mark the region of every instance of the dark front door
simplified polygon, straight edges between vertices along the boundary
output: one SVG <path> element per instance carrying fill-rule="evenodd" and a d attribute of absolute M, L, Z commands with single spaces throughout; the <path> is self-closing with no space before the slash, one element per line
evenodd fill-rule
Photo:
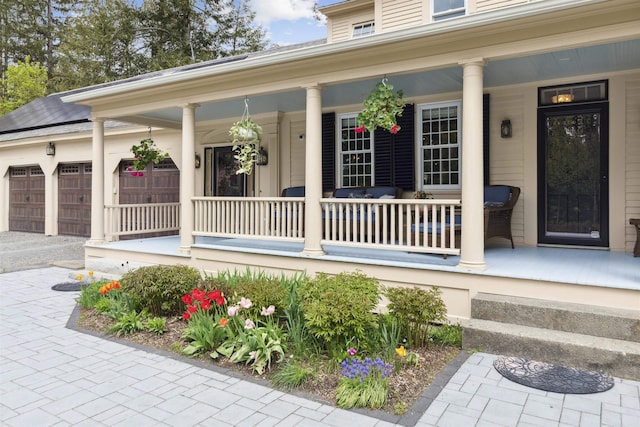
<path fill-rule="evenodd" d="M 539 243 L 607 247 L 609 243 L 608 212 L 608 103 L 594 103 L 594 104 L 559 106 L 539 109 L 539 162 L 540 170 L 538 188 L 538 237 Z"/>
<path fill-rule="evenodd" d="M 69 235 L 90 237 L 91 227 L 91 163 L 85 164 L 67 164 L 58 166 L 58 234 L 63 235 Z"/>
<path fill-rule="evenodd" d="M 235 173 L 238 168 L 237 162 L 234 157 L 235 153 L 230 146 L 225 147 L 207 148 L 205 151 L 205 166 L 206 170 L 205 177 L 207 181 L 205 184 L 205 196 L 246 196 L 247 192 L 246 187 L 245 175 Z"/>

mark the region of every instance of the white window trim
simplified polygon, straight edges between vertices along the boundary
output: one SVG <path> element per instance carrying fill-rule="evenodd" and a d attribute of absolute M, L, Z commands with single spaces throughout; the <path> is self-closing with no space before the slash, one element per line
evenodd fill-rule
<path fill-rule="evenodd" d="M 342 185 L 344 176 L 343 175 L 343 169 L 342 158 L 343 156 L 341 135 L 342 131 L 342 118 L 356 118 L 359 112 L 352 112 L 350 113 L 342 113 L 336 115 L 336 137 L 335 135 L 336 143 L 336 163 L 337 173 L 336 175 L 338 179 L 336 183 L 336 188 L 347 188 Z M 374 133 L 370 132 L 370 138 L 371 168 L 371 186 L 375 185 L 375 162 L 374 139 Z"/>
<path fill-rule="evenodd" d="M 464 0 L 464 7 L 455 9 L 450 9 L 444 12 L 440 12 L 436 14 L 435 9 L 435 0 L 430 0 L 430 12 L 431 22 L 442 21 L 449 19 L 460 17 L 461 16 L 456 16 L 448 18 L 447 16 L 458 12 L 463 11 L 464 12 L 463 16 L 467 15 L 468 9 L 468 0 Z"/>
<path fill-rule="evenodd" d="M 416 105 L 415 123 L 417 143 L 416 144 L 416 161 L 418 162 L 417 173 L 417 190 L 421 190 L 429 192 L 448 191 L 455 190 L 459 191 L 462 187 L 462 176 L 463 172 L 462 167 L 462 99 L 420 104 Z M 458 184 L 433 185 L 427 186 L 424 185 L 424 165 L 422 141 L 423 137 L 422 126 L 422 113 L 423 109 L 431 109 L 446 106 L 451 106 L 454 105 L 458 107 L 458 127 L 457 131 L 458 137 L 458 167 L 459 179 Z"/>
<path fill-rule="evenodd" d="M 376 21 L 372 20 L 371 21 L 361 22 L 352 25 L 351 38 L 353 39 L 365 37 L 375 34 L 375 22 Z M 370 26 L 368 27 L 372 30 L 371 32 L 363 33 L 359 35 L 355 36 L 355 32 L 358 27 L 362 27 L 364 29 L 365 26 Z"/>

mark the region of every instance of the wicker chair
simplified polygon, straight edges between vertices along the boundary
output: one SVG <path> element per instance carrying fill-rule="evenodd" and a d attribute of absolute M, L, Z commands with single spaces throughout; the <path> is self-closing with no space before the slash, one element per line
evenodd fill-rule
<path fill-rule="evenodd" d="M 502 237 L 511 241 L 512 248 L 514 248 L 511 226 L 512 211 L 520 195 L 520 188 L 511 186 L 501 185 L 492 185 L 484 187 L 484 198 L 485 202 L 484 215 L 485 224 L 484 229 L 485 234 L 484 239 L 486 245 L 487 240 L 493 237 Z"/>

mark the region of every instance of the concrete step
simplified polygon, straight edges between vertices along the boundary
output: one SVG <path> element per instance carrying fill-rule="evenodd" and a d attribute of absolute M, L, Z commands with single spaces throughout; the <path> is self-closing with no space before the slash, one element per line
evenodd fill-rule
<path fill-rule="evenodd" d="M 471 318 L 549 329 L 607 338 L 630 341 L 640 343 L 640 310 L 625 310 L 591 305 L 559 302 L 557 301 L 479 293 L 471 300 Z"/>
<path fill-rule="evenodd" d="M 553 330 L 477 319 L 472 319 L 463 324 L 463 347 L 468 350 L 476 350 L 489 353 L 520 357 L 528 359 L 603 372 L 618 377 L 636 380 L 640 380 L 640 343 Z"/>

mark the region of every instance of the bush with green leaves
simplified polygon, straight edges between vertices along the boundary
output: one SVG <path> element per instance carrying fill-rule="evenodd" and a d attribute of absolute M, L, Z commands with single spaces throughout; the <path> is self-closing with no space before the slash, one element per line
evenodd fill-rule
<path fill-rule="evenodd" d="M 441 293 L 440 289 L 436 287 L 426 290 L 420 288 L 415 287 L 411 288 L 389 288 L 385 289 L 385 294 L 389 301 L 388 307 L 389 313 L 397 318 L 401 326 L 403 335 L 407 337 L 409 346 L 422 346 L 428 344 L 431 330 L 433 323 L 440 323 L 445 321 L 447 312 L 446 307 L 441 297 Z"/>
<path fill-rule="evenodd" d="M 122 315 L 107 331 L 108 333 L 118 335 L 118 336 L 132 334 L 139 331 L 145 330 L 144 321 L 147 315 L 143 312 L 137 313 L 139 312 L 132 311 Z"/>
<path fill-rule="evenodd" d="M 255 272 L 248 269 L 243 273 L 236 271 L 232 273 L 228 272 L 219 273 L 217 277 L 213 278 L 207 278 L 203 285 L 207 289 L 220 289 L 231 305 L 243 297 L 252 301 L 253 305 L 249 310 L 249 313 L 252 317 L 258 315 L 263 307 L 268 307 L 272 305 L 277 308 L 276 315 L 280 315 L 284 302 L 286 294 L 286 284 L 287 278 L 270 276 L 263 272 Z"/>
<path fill-rule="evenodd" d="M 320 273 L 315 277 L 303 281 L 298 291 L 306 325 L 310 332 L 324 343 L 331 354 L 339 354 L 345 350 L 350 341 L 364 342 L 369 330 L 377 328 L 377 321 L 373 311 L 379 300 L 379 284 L 375 278 L 368 277 L 361 273 L 355 273 L 342 273 L 335 276 Z"/>
<path fill-rule="evenodd" d="M 165 266 L 159 265 L 138 268 L 123 275 L 120 281 L 123 290 L 129 295 L 139 301 L 141 307 L 146 308 L 153 316 L 172 315 L 180 314 L 183 310 L 183 305 L 180 298 L 199 285 L 202 280 L 200 272 L 194 268 L 182 265 Z"/>
<path fill-rule="evenodd" d="M 462 347 L 462 329 L 461 325 L 457 324 L 450 324 L 444 323 L 444 324 L 434 327 L 431 332 L 431 335 L 434 343 L 440 344 L 444 346 L 452 346 L 460 348 Z"/>
<path fill-rule="evenodd" d="M 161 335 L 165 332 L 166 326 L 166 318 L 160 317 L 154 317 L 148 319 L 145 326 L 146 330 L 152 333 L 157 335 Z"/>
<path fill-rule="evenodd" d="M 293 360 L 280 368 L 271 377 L 273 384 L 278 387 L 288 390 L 292 390 L 298 388 L 308 381 L 316 377 L 316 370 L 310 366 L 303 365 L 303 363 L 297 360 Z"/>

